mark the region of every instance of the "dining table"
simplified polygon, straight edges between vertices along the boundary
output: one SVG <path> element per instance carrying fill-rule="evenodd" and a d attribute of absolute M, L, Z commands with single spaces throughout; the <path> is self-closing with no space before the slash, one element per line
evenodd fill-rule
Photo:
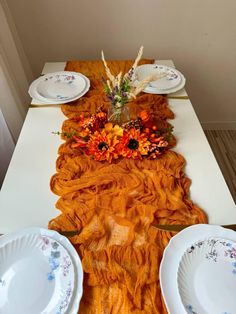
<path fill-rule="evenodd" d="M 231 261 L 236 258 L 234 243 L 229 241 L 235 239 L 235 232 L 219 226 L 236 224 L 236 206 L 207 140 L 184 85 L 185 77 L 176 68 L 172 60 L 141 59 L 142 46 L 132 67 L 132 60 L 105 61 L 103 53 L 102 60 L 86 61 L 47 62 L 42 71 L 42 76 L 30 86 L 29 93 L 32 97 L 32 85 L 39 80 L 47 83 L 55 76 L 57 85 L 56 97 L 66 98 L 58 86 L 60 74 L 66 77 L 66 85 L 79 76 L 87 81 L 80 99 L 70 98 L 74 102 L 32 100 L 0 192 L 0 228 L 2 253 L 12 246 L 17 257 L 18 237 L 23 244 L 28 236 L 30 252 L 35 252 L 37 246 L 46 253 L 47 285 L 52 288 L 51 282 L 55 277 L 59 265 L 63 271 L 73 264 L 73 270 L 65 283 L 64 293 L 60 299 L 45 294 L 49 307 L 53 300 L 57 313 L 126 313 L 194 313 L 233 312 L 236 305 L 229 285 L 236 286 L 230 275 L 235 272 L 236 264 Z M 137 73 L 136 60 L 141 63 L 139 69 L 169 69 L 174 74 L 182 76 L 178 89 L 168 89 L 172 93 L 159 94 L 160 87 L 153 92 L 153 81 L 145 89 L 133 86 L 124 90 L 127 76 L 130 83 L 134 74 L 136 79 L 141 80 Z M 111 122 L 116 96 L 124 94 L 133 97 L 125 109 L 129 112 L 128 122 Z M 24 305 L 33 290 L 41 305 L 42 299 L 39 291 L 41 276 L 32 281 L 38 283 L 37 288 L 22 289 L 25 301 L 19 300 L 20 312 L 26 313 Z M 30 270 L 35 261 L 28 265 L 28 259 L 24 257 L 18 264 L 25 266 L 17 274 L 24 274 L 24 282 L 31 281 Z M 0 273 L 0 287 L 16 287 Z M 18 305 L 6 298 L 5 306 L 11 306 L 9 313 L 15 312 Z M 37 243 L 32 241 L 32 233 L 40 234 Z M 106 74 L 114 86 L 114 91 L 109 86 L 109 80 L 104 84 Z M 223 258 L 214 269 L 220 253 Z M 37 302 L 30 300 L 37 313 Z M 231 293 L 221 300 L 225 290 Z M 34 95 L 42 99 L 40 91 Z M 69 248 L 63 252 L 64 243 Z M 189 225 L 183 232 L 176 232 Z M 112 73 L 119 73 L 115 79 Z M 141 90 L 145 92 L 135 97 Z M 194 280 L 201 277 L 204 281 Z M 39 264 L 38 270 L 43 271 Z"/>
<path fill-rule="evenodd" d="M 56 170 L 55 166 L 58 148 L 63 140 L 52 132 L 59 132 L 65 118 L 59 105 L 42 105 L 37 100 L 32 99 L 18 140 L 0 192 L 0 233 L 5 234 L 30 226 L 47 228 L 49 221 L 59 214 L 55 206 L 58 197 L 51 192 L 49 184 L 51 177 Z M 190 194 L 192 201 L 205 211 L 208 217 L 209 224 L 223 225 L 236 223 L 236 206 L 219 167 L 213 154 L 186 90 L 184 88 L 178 92 L 168 95 L 168 103 L 176 118 L 170 121 L 174 128 L 174 135 L 177 139 L 177 145 L 172 149 L 186 158 L 185 173 L 191 180 Z M 66 62 L 46 62 L 42 71 L 42 75 L 53 72 L 64 70 Z M 173 60 L 156 60 L 155 63 L 174 67 Z"/>

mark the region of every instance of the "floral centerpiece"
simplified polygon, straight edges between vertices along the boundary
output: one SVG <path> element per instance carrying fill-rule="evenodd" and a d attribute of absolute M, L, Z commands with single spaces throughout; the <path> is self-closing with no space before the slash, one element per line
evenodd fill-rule
<path fill-rule="evenodd" d="M 130 70 L 124 76 L 121 71 L 116 77 L 112 74 L 105 60 L 103 52 L 102 53 L 102 58 L 107 76 L 108 80 L 104 82 L 105 91 L 112 104 L 111 111 L 106 112 L 99 108 L 95 114 L 86 115 L 82 114 L 77 118 L 72 119 L 77 123 L 77 131 L 69 134 L 65 133 L 61 134 L 71 140 L 71 148 L 81 150 L 86 154 L 92 157 L 97 161 L 106 161 L 111 162 L 119 158 L 144 159 L 142 158 L 154 159 L 161 155 L 171 146 L 170 142 L 172 135 L 172 127 L 169 127 L 160 129 L 155 123 L 151 115 L 145 110 L 141 111 L 136 119 L 130 121 L 129 113 L 126 106 L 128 102 L 141 92 L 150 81 L 158 78 L 151 76 L 141 81 L 135 88 L 132 84 L 134 72 L 141 57 L 143 52 L 142 46 L 134 63 Z M 56 134 L 60 134 L 58 131 Z"/>
<path fill-rule="evenodd" d="M 61 134 L 69 138 L 70 138 L 72 142 L 71 144 L 72 148 L 81 150 L 86 154 L 92 157 L 97 161 L 106 161 L 111 162 L 119 158 L 138 159 L 140 160 L 144 158 L 155 159 L 165 152 L 170 146 L 170 142 L 172 135 L 172 128 L 158 129 L 148 112 L 144 110 L 140 112 L 139 116 L 135 119 L 123 124 L 123 126 L 115 125 L 108 121 L 108 117 L 107 113 L 100 110 L 96 113 L 85 117 L 82 113 L 77 120 L 79 131 L 71 134 L 65 133 Z"/>
<path fill-rule="evenodd" d="M 104 89 L 111 103 L 111 107 L 108 112 L 109 118 L 108 116 L 109 121 L 121 125 L 130 120 L 128 106 L 127 108 L 127 103 L 134 98 L 145 88 L 148 83 L 154 79 L 154 76 L 150 76 L 141 81 L 137 86 L 133 86 L 134 73 L 137 66 L 142 56 L 143 52 L 143 45 L 139 51 L 136 59 L 130 70 L 124 74 L 121 72 L 116 76 L 113 75 L 110 70 L 104 57 L 104 54 L 102 50 L 102 58 L 104 65 L 106 73 L 108 79 L 105 81 L 104 79 Z"/>

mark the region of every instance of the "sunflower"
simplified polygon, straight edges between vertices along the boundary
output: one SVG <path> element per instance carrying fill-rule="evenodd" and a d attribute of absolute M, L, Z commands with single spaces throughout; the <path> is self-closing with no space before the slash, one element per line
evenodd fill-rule
<path fill-rule="evenodd" d="M 150 143 L 147 139 L 147 135 L 143 133 L 140 133 L 140 130 L 132 128 L 128 131 L 124 131 L 123 135 L 118 146 L 119 153 L 124 157 L 129 158 L 138 159 L 142 159 L 143 154 L 147 156 Z"/>
<path fill-rule="evenodd" d="M 109 162 L 113 161 L 112 160 L 112 159 L 116 159 L 120 156 L 118 156 L 117 145 L 119 142 L 116 135 L 114 135 L 110 133 L 105 129 L 101 130 L 103 131 L 95 131 L 95 132 L 90 138 L 87 148 L 87 154 L 93 156 L 95 160 L 100 161 L 102 161 L 107 160 Z"/>

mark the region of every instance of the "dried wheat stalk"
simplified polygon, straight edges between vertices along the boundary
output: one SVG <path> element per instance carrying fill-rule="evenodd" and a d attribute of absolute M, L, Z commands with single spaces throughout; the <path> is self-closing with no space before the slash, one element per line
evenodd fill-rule
<path fill-rule="evenodd" d="M 131 68 L 127 73 L 123 75 L 121 71 L 116 77 L 111 73 L 111 72 L 109 68 L 105 59 L 103 51 L 101 52 L 102 58 L 107 76 L 109 80 L 107 80 L 107 85 L 111 93 L 114 90 L 119 91 L 122 83 L 125 81 L 123 80 L 130 82 L 130 85 L 131 84 L 134 72 L 138 64 L 142 57 L 143 51 L 143 46 L 141 46 L 139 50 L 138 54 Z M 131 87 L 130 91 L 126 93 L 126 96 L 128 100 L 130 100 L 136 97 L 150 82 L 158 79 L 164 76 L 159 75 L 159 76 L 156 75 L 151 75 L 140 82 L 137 87 Z M 115 95 L 114 98 L 118 99 L 122 96 Z"/>

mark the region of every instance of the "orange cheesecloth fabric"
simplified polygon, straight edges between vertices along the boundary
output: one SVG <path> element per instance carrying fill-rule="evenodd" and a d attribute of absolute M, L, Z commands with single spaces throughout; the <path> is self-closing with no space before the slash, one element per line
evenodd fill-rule
<path fill-rule="evenodd" d="M 55 206 L 62 212 L 59 216 L 49 222 L 49 228 L 60 231 L 78 230 L 79 234 L 69 238 L 81 257 L 84 273 L 84 290 L 79 310 L 80 314 L 121 314 L 167 313 L 161 294 L 159 279 L 159 267 L 164 249 L 174 233 L 158 230 L 152 224 L 188 224 L 207 223 L 207 217 L 201 209 L 192 203 L 189 197 L 190 180 L 185 176 L 183 170 L 186 160 L 179 154 L 170 150 L 154 160 L 142 159 L 144 160 L 122 159 L 111 163 L 95 161 L 76 148 L 71 148 L 72 140 L 66 139 L 59 149 L 59 156 L 57 160 L 57 172 L 51 179 L 51 190 L 60 197 Z M 72 132 L 77 130 L 78 126 L 74 119 L 82 113 L 94 113 L 101 105 L 106 109 L 109 103 L 103 91 L 102 78 L 106 75 L 101 61 L 72 61 L 67 63 L 66 70 L 81 72 L 89 78 L 91 83 L 90 91 L 83 97 L 71 104 L 62 106 L 62 111 L 68 119 L 64 121 L 61 132 Z M 147 110 L 151 112 L 159 126 L 168 126 L 167 119 L 173 119 L 174 115 L 168 107 L 167 100 L 164 96 L 147 94 L 142 93 L 129 105 L 131 118 L 135 118 L 141 110 Z M 109 61 L 108 65 L 114 74 L 126 73 L 132 65 L 132 61 Z M 139 64 L 150 63 L 153 60 L 142 60 Z"/>

